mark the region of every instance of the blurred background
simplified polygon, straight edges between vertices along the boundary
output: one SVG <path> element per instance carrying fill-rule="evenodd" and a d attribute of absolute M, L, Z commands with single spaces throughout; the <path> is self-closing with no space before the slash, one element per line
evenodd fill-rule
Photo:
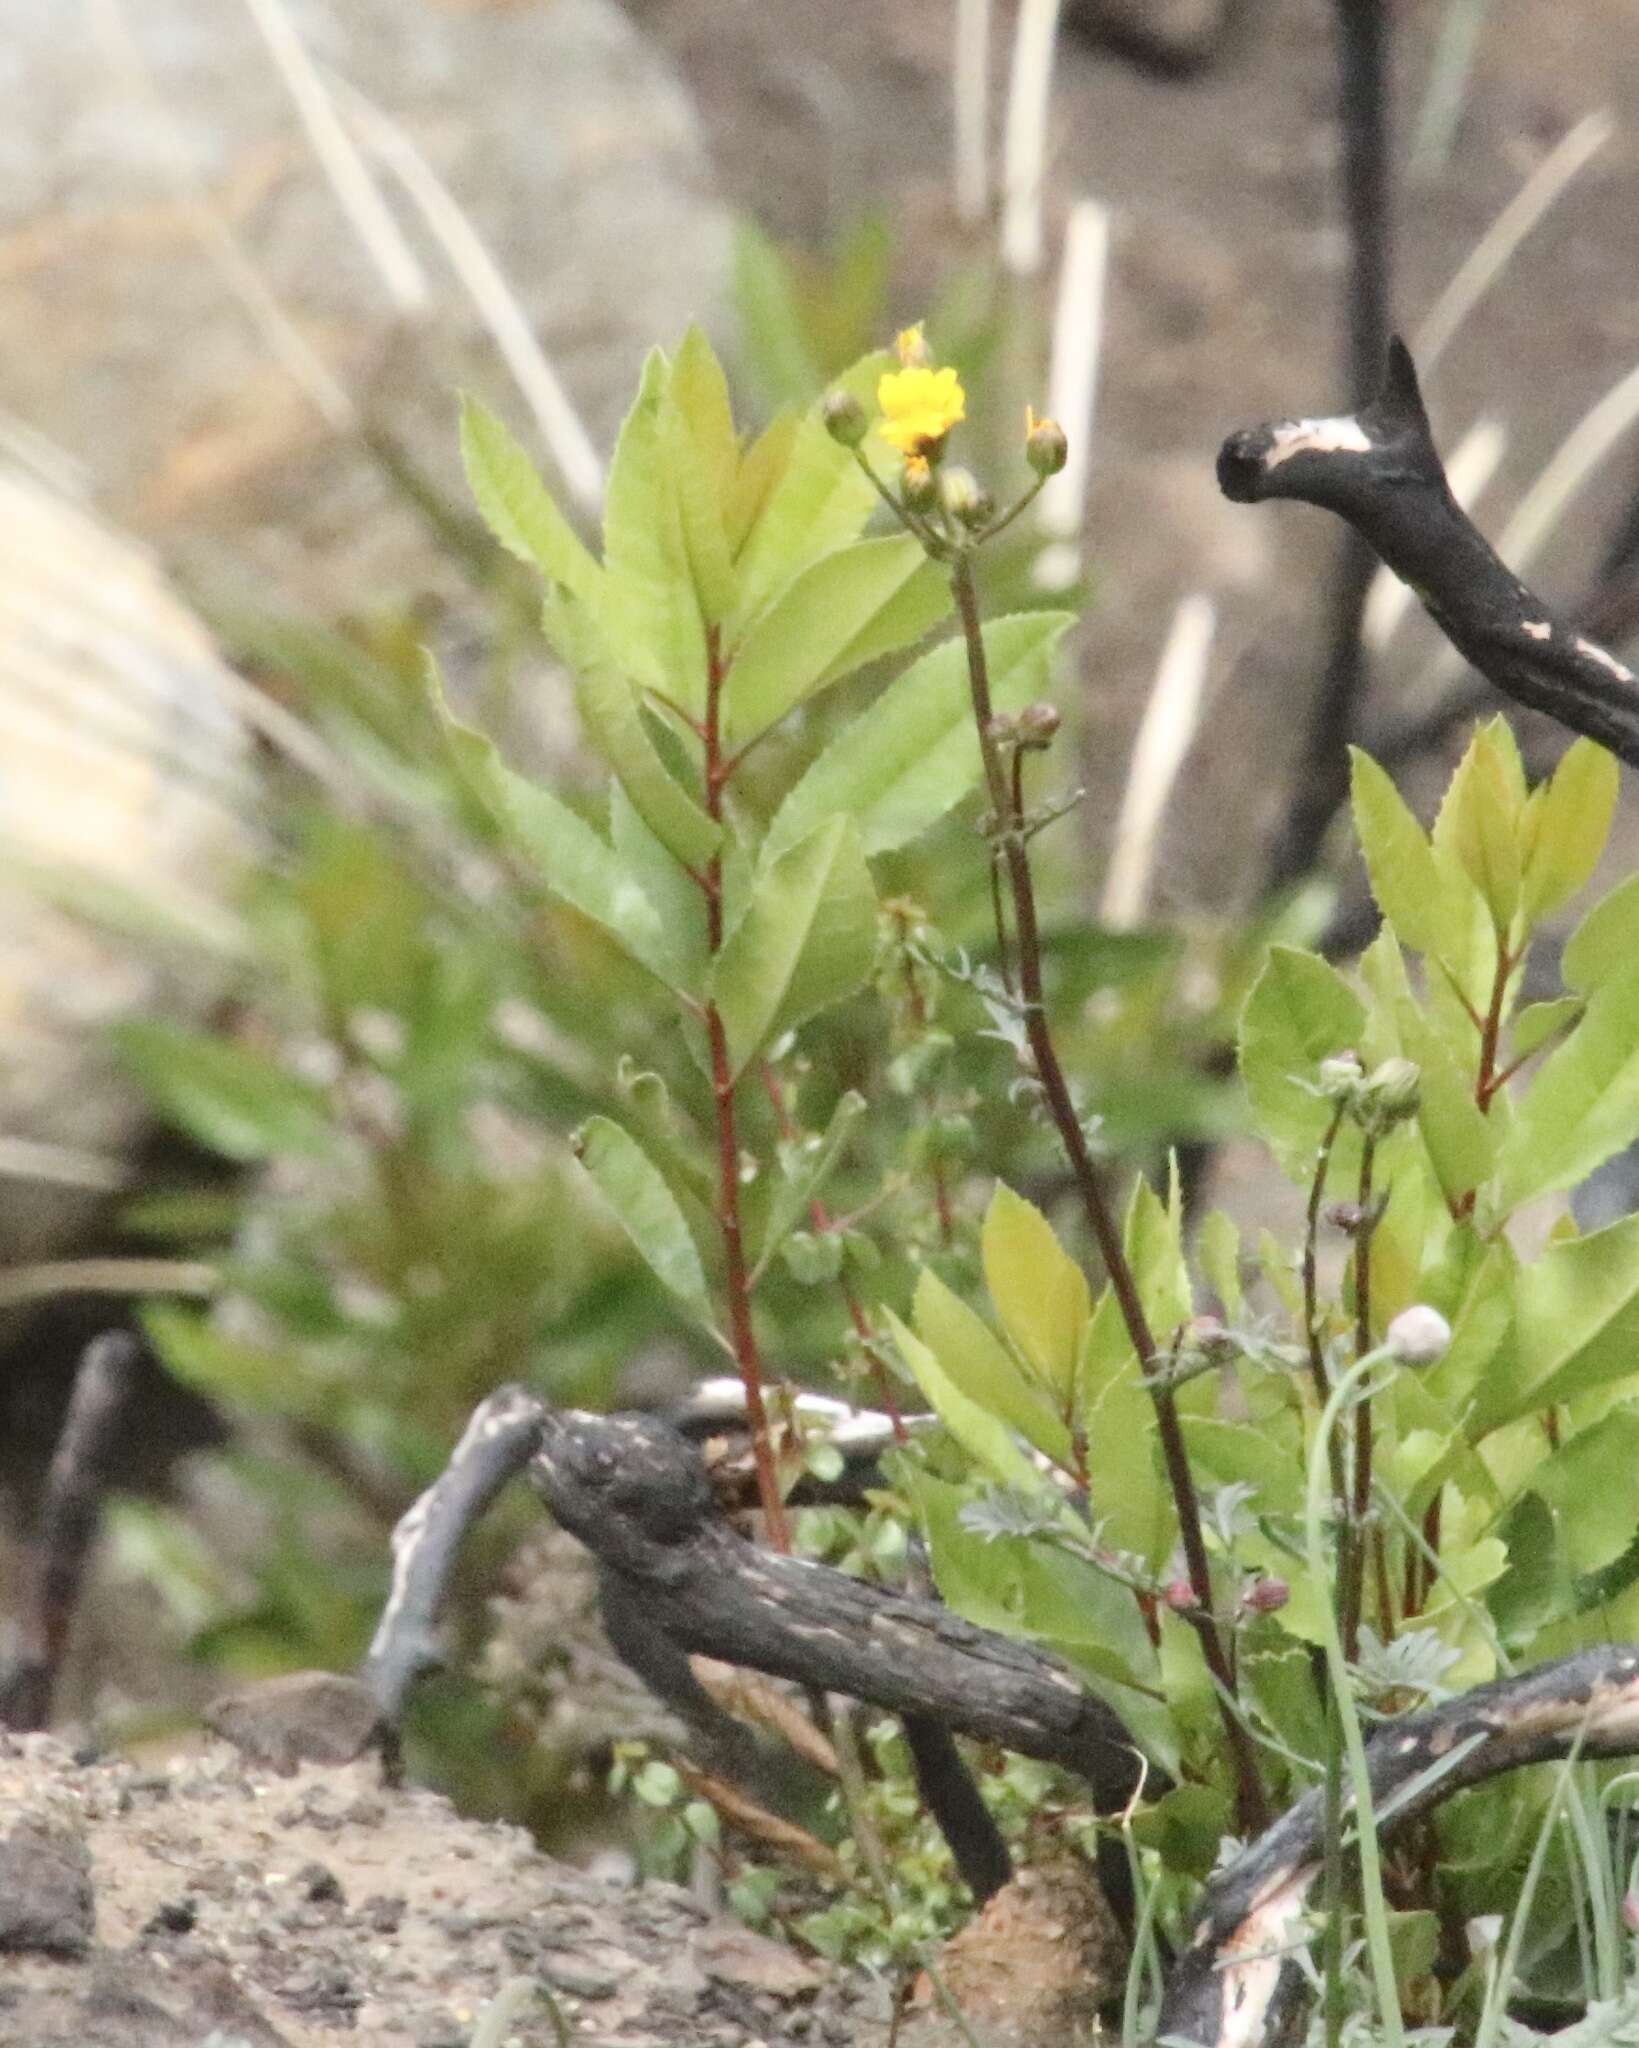
<path fill-rule="evenodd" d="M 1195 1190 L 1251 1221 L 1280 1212 L 1239 1132 L 1227 1048 L 1256 949 L 1276 932 L 1359 941 L 1362 881 L 1305 794 L 1350 737 L 1378 747 L 1425 801 L 1482 697 L 1388 587 L 1366 599 L 1363 656 L 1325 725 L 1314 713 L 1346 610 L 1334 526 L 1304 509 L 1236 510 L 1217 496 L 1212 457 L 1232 426 L 1352 403 L 1345 158 L 1339 19 L 1381 33 L 1389 168 L 1388 311 L 1413 344 L 1457 487 L 1521 572 L 1619 646 L 1633 631 L 1639 362 L 1639 53 L 1630 0 L 1061 0 L 8 0 L 0 57 L 0 1620 L 24 1631 L 30 1530 L 85 1338 L 123 1325 L 145 1346 L 112 1461 L 113 1494 L 56 1711 L 120 1741 L 175 1733 L 228 1676 L 358 1660 L 385 1583 L 386 1534 L 485 1391 L 509 1378 L 591 1405 L 665 1399 L 708 1364 L 579 1181 L 563 1140 L 586 1112 L 632 1101 L 664 1028 L 631 973 L 564 915 L 544 915 L 469 829 L 428 726 L 418 649 L 436 647 L 457 704 L 523 764 L 593 792 L 531 605 L 470 515 L 455 443 L 455 393 L 475 391 L 514 425 L 579 523 L 595 528 L 605 460 L 646 350 L 699 321 L 726 357 L 742 420 L 757 425 L 916 318 L 968 383 L 974 467 L 1014 462 L 1026 401 L 1062 418 L 1073 463 L 986 569 L 988 606 L 1084 605 L 1061 688 L 1087 796 L 1048 854 L 1055 992 L 1114 1153 L 1150 1167 L 1179 1147 Z M 423 1764 L 477 1807 L 535 1815 L 645 1712 L 593 1642 L 587 1586 L 502 1562 L 535 1523 L 520 1503 L 471 1560 L 463 1622 L 481 1674 L 438 1681 L 418 1711 Z M 882 1107 L 852 1178 L 876 1220 L 847 1251 L 867 1295 L 897 1304 L 921 1243 L 960 1263 L 991 1172 L 1055 1198 L 1050 1152 L 1015 1108 L 986 1096 L 981 1047 L 902 1017 L 891 1062 L 864 1015 L 827 1022 L 815 1059 Z M 768 1295 L 775 1354 L 799 1377 L 844 1386 L 861 1363 L 824 1273 L 788 1271 Z M 917 918 L 981 943 L 987 912 L 971 831 L 952 826 L 892 877 Z"/>

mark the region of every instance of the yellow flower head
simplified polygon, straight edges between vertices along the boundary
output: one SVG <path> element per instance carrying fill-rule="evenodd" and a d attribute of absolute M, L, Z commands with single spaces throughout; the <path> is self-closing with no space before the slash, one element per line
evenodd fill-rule
<path fill-rule="evenodd" d="M 878 383 L 877 400 L 883 417 L 880 429 L 883 438 L 907 456 L 925 453 L 965 417 L 965 395 L 955 368 L 911 367 L 884 374 Z"/>
<path fill-rule="evenodd" d="M 901 331 L 896 338 L 895 349 L 901 368 L 930 368 L 932 364 L 932 354 L 925 339 L 921 322 Z"/>

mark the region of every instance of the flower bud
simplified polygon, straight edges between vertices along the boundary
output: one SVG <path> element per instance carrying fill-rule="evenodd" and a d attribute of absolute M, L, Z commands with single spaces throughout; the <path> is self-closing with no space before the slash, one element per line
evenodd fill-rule
<path fill-rule="evenodd" d="M 1358 1055 L 1351 1050 L 1337 1054 L 1322 1061 L 1319 1068 L 1318 1083 L 1320 1093 L 1328 1100 L 1334 1103 L 1352 1102 L 1363 1076 L 1363 1067 Z"/>
<path fill-rule="evenodd" d="M 913 454 L 906 458 L 902 475 L 902 495 L 907 506 L 914 511 L 929 511 L 939 500 L 939 485 L 930 462 L 925 455 Z"/>
<path fill-rule="evenodd" d="M 931 368 L 933 361 L 932 353 L 925 339 L 921 322 L 901 331 L 896 337 L 895 350 L 901 368 Z"/>
<path fill-rule="evenodd" d="M 1045 702 L 1034 702 L 1024 708 L 1018 717 L 1019 743 L 1023 748 L 1034 751 L 1041 751 L 1049 747 L 1061 726 L 1061 715 L 1055 706 Z"/>
<path fill-rule="evenodd" d="M 869 424 L 864 407 L 856 397 L 845 389 L 837 388 L 828 393 L 822 406 L 822 418 L 827 431 L 843 447 L 851 449 L 858 448 L 865 438 Z"/>
<path fill-rule="evenodd" d="M 940 487 L 943 504 L 949 514 L 970 530 L 982 528 L 994 517 L 995 507 L 993 498 L 969 469 L 958 465 L 943 469 Z"/>
<path fill-rule="evenodd" d="M 1063 428 L 1052 418 L 1037 418 L 1027 406 L 1025 451 L 1028 464 L 1039 477 L 1048 478 L 1064 470 L 1068 457 L 1068 442 Z"/>
<path fill-rule="evenodd" d="M 1429 1366 L 1439 1361 L 1449 1348 L 1452 1334 L 1448 1321 L 1439 1311 L 1425 1304 L 1416 1304 L 1404 1310 L 1392 1320 L 1385 1334 L 1385 1345 L 1401 1363 L 1413 1367 Z"/>
<path fill-rule="evenodd" d="M 1394 1057 L 1382 1062 L 1367 1079 L 1364 1085 L 1361 1107 L 1364 1114 L 1382 1130 L 1416 1115 L 1420 1104 L 1420 1071 L 1414 1063 L 1402 1057 Z"/>
<path fill-rule="evenodd" d="M 1357 1202 L 1339 1201 L 1328 1205 L 1324 1212 L 1325 1220 L 1332 1226 L 1347 1234 L 1353 1235 L 1361 1229 L 1366 1220 L 1366 1212 Z"/>
<path fill-rule="evenodd" d="M 1193 1587 L 1187 1579 L 1177 1577 L 1166 1586 L 1163 1597 L 1168 1608 L 1179 1615 L 1195 1611 L 1196 1603 Z"/>
<path fill-rule="evenodd" d="M 1284 1608 L 1290 1600 L 1290 1587 L 1283 1579 L 1272 1577 L 1257 1580 L 1244 1592 L 1242 1604 L 1246 1610 L 1256 1613 L 1272 1613 Z"/>
<path fill-rule="evenodd" d="M 1639 1934 L 1639 1896 L 1630 1891 L 1624 1894 L 1621 1906 L 1621 1914 L 1624 1925 L 1630 1933 Z"/>

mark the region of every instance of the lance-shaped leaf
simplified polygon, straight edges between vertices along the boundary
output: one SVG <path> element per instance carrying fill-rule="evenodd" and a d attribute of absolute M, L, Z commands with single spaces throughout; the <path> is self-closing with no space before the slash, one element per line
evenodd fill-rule
<path fill-rule="evenodd" d="M 911 665 L 860 718 L 851 721 L 791 790 L 770 826 L 768 851 L 783 851 L 828 817 L 841 813 L 854 817 L 867 855 L 893 850 L 920 835 L 969 794 L 982 777 L 982 763 L 973 720 L 965 643 L 959 638 L 946 642 Z M 997 713 L 1015 712 L 1043 694 L 1053 652 L 1074 618 L 1062 612 L 1036 612 L 994 619 L 983 628 L 993 707 Z"/>
<path fill-rule="evenodd" d="M 702 328 L 691 323 L 673 358 L 669 391 L 700 452 L 717 504 L 723 506 L 741 460 L 726 376 Z"/>
<path fill-rule="evenodd" d="M 1534 920 L 1551 914 L 1574 897 L 1591 879 L 1608 837 L 1618 790 L 1618 769 L 1615 757 L 1592 741 L 1582 737 L 1565 753 L 1548 784 L 1533 793 L 1525 819 L 1527 846 L 1523 883 L 1524 906 Z"/>
<path fill-rule="evenodd" d="M 333 1142 L 334 1124 L 323 1091 L 252 1047 L 155 1019 L 131 1019 L 116 1027 L 116 1041 L 125 1064 L 174 1122 L 205 1146 L 227 1158 L 247 1162 L 263 1160 L 280 1153 L 308 1155 L 325 1152 Z"/>
<path fill-rule="evenodd" d="M 665 690 L 691 712 L 703 705 L 706 669 L 705 631 L 661 428 L 670 367 L 658 349 L 647 360 L 636 399 L 622 427 L 612 461 L 606 495 L 604 536 L 607 596 L 599 616 L 612 650 L 630 675 L 640 683 Z"/>
<path fill-rule="evenodd" d="M 1402 944 L 1459 968 L 1468 950 L 1475 906 L 1473 885 L 1455 865 L 1447 869 L 1437 860 L 1427 837 L 1386 773 L 1370 756 L 1351 748 L 1353 816 L 1367 866 L 1373 897 Z"/>
<path fill-rule="evenodd" d="M 858 542 L 821 558 L 797 576 L 752 627 L 734 659 L 725 695 L 730 740 L 738 745 L 764 731 L 816 692 L 866 663 L 915 642 L 948 612 L 951 601 L 946 576 L 911 535 Z"/>
<path fill-rule="evenodd" d="M 1639 1372 L 1639 1217 L 1628 1217 L 1586 1237 L 1550 1247 L 1537 1261 L 1518 1270 L 1514 1281 L 1516 1369 L 1506 1398 L 1486 1405 L 1494 1426 Z"/>
<path fill-rule="evenodd" d="M 1639 1135 L 1639 962 L 1635 960 L 1626 971 L 1597 987 L 1578 1026 L 1546 1059 L 1521 1103 L 1498 1154 L 1499 1199 L 1505 1212 L 1538 1195 L 1574 1186 Z"/>
<path fill-rule="evenodd" d="M 834 818 L 777 859 L 765 863 L 756 877 L 749 906 L 717 958 L 711 992 L 724 1024 L 733 1072 L 737 1074 L 756 1053 L 785 1031 L 857 990 L 872 969 L 876 944 L 876 896 L 855 828 L 846 818 Z"/>
<path fill-rule="evenodd" d="M 778 412 L 740 458 L 724 500 L 725 534 L 736 561 L 791 459 L 802 417 L 796 410 L 788 408 Z"/>
<path fill-rule="evenodd" d="M 885 1313 L 897 1347 L 944 1427 L 991 1477 L 1033 1499 L 1044 1495 L 1048 1482 L 1002 1420 L 958 1387 L 929 1347 L 921 1342 L 890 1310 Z"/>
<path fill-rule="evenodd" d="M 704 1273 L 697 1248 L 680 1207 L 660 1170 L 630 1135 L 610 1119 L 596 1115 L 583 1124 L 573 1140 L 575 1152 L 640 1255 L 665 1287 L 703 1320 L 709 1320 L 709 1304 Z"/>
<path fill-rule="evenodd" d="M 746 540 L 739 559 L 740 588 L 737 618 L 741 627 L 756 617 L 771 598 L 810 562 L 859 537 L 877 502 L 874 489 L 861 471 L 854 453 L 840 446 L 827 430 L 819 403 L 802 416 L 786 462 Z M 879 352 L 856 364 L 836 382 L 874 413 L 876 384 L 892 359 Z M 864 451 L 880 464 L 891 457 L 878 436 L 868 436 Z"/>
<path fill-rule="evenodd" d="M 722 835 L 721 828 L 669 772 L 656 749 L 633 685 L 608 660 L 592 657 L 579 666 L 575 680 L 576 701 L 589 737 L 612 769 L 649 830 L 678 861 L 690 867 L 703 868 L 717 851 Z"/>
<path fill-rule="evenodd" d="M 477 507 L 499 542 L 518 558 L 537 568 L 543 577 L 591 607 L 597 603 L 603 579 L 601 567 L 570 526 L 546 488 L 532 462 L 501 421 L 478 401 L 468 396 L 462 402 L 461 445 L 466 473 Z"/>
<path fill-rule="evenodd" d="M 1516 781 L 1517 753 L 1510 757 L 1493 726 L 1477 731 L 1452 781 L 1435 828 L 1435 845 L 1449 848 L 1483 897 L 1498 931 L 1505 931 L 1520 903 L 1522 883 L 1520 833 L 1523 793 Z"/>
<path fill-rule="evenodd" d="M 1049 1222 L 1036 1207 L 999 1181 L 982 1226 L 981 1251 L 986 1283 L 1004 1330 L 1042 1381 L 1062 1403 L 1072 1400 L 1082 1343 L 1092 1312 L 1089 1286 L 1081 1267 L 1064 1252 Z"/>
<path fill-rule="evenodd" d="M 1639 874 L 1633 874 L 1620 883 L 1587 913 L 1565 945 L 1561 966 L 1566 987 L 1586 995 L 1605 982 L 1622 974 L 1639 954 Z"/>
<path fill-rule="evenodd" d="M 1004 1421 L 1063 1469 L 1070 1469 L 1072 1461 L 1071 1433 L 1066 1423 L 983 1320 L 925 1266 L 918 1281 L 914 1303 L 916 1331 L 933 1352 L 949 1378 L 972 1400 Z"/>
<path fill-rule="evenodd" d="M 723 495 L 712 465 L 671 390 L 661 404 L 659 427 L 665 474 L 675 495 L 683 545 L 701 615 L 710 625 L 722 621 L 734 607 L 737 578 L 725 527 Z"/>

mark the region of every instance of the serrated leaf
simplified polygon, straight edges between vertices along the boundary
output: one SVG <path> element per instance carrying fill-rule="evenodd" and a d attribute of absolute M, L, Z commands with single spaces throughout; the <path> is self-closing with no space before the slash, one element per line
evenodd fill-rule
<path fill-rule="evenodd" d="M 1453 852 L 1486 903 L 1496 930 L 1505 932 L 1521 902 L 1522 879 L 1519 827 L 1522 804 L 1511 777 L 1509 762 L 1490 727 L 1478 730 L 1454 777 L 1448 802 Z"/>
<path fill-rule="evenodd" d="M 769 494 L 739 556 L 740 591 L 736 631 L 759 614 L 775 594 L 811 562 L 860 536 L 877 503 L 875 491 L 861 470 L 854 454 L 835 441 L 826 427 L 817 401 L 801 418 L 781 475 Z M 881 352 L 864 359 L 835 382 L 874 412 L 876 382 L 891 360 Z M 868 436 L 864 450 L 880 462 L 891 458 L 878 436 Z"/>
<path fill-rule="evenodd" d="M 1042 1381 L 1062 1403 L 1073 1399 L 1081 1346 L 1092 1312 L 1089 1286 L 1081 1267 L 1065 1253 L 1043 1213 L 999 1181 L 981 1227 L 981 1254 L 987 1287 L 1004 1330 Z"/>
<path fill-rule="evenodd" d="M 1535 920 L 1551 914 L 1573 898 L 1592 877 L 1608 837 L 1618 790 L 1619 776 L 1615 757 L 1592 741 L 1582 737 L 1566 752 L 1545 788 L 1537 793 L 1523 880 L 1523 898 L 1526 911 Z"/>
<path fill-rule="evenodd" d="M 511 553 L 537 569 L 549 581 L 591 607 L 597 603 L 603 577 L 602 569 L 559 510 L 532 462 L 500 420 L 477 400 L 467 395 L 462 400 L 460 432 L 463 458 L 470 489 L 480 512 L 499 542 Z"/>
<path fill-rule="evenodd" d="M 739 745 L 772 726 L 803 701 L 864 664 L 917 641 L 949 611 L 951 600 L 944 574 L 912 536 L 904 535 L 858 542 L 821 558 L 801 573 L 752 626 L 732 663 L 725 692 L 729 738 Z"/>
<path fill-rule="evenodd" d="M 1505 1212 L 1534 1197 L 1574 1186 L 1639 1135 L 1639 960 L 1633 960 L 1623 974 L 1598 986 L 1579 1025 L 1544 1061 L 1516 1110 L 1498 1158 L 1499 1198 Z"/>
<path fill-rule="evenodd" d="M 867 712 L 849 723 L 789 793 L 770 826 L 768 850 L 784 850 L 826 818 L 841 813 L 854 817 L 867 855 L 893 850 L 917 837 L 969 794 L 982 778 L 982 761 L 974 728 L 965 645 L 958 637 L 924 655 L 888 687 Z M 1000 618 L 983 627 L 993 706 L 998 713 L 1016 712 L 1044 693 L 1053 651 L 1074 620 L 1071 614 L 1040 612 Z"/>
<path fill-rule="evenodd" d="M 1243 1010 L 1240 1028 L 1240 1069 L 1256 1124 L 1286 1172 L 1302 1186 L 1312 1177 L 1318 1149 L 1332 1115 L 1332 1106 L 1313 1091 L 1321 1061 L 1359 1046 L 1367 1024 L 1362 1000 L 1335 969 L 1310 952 L 1279 946 L 1273 947 Z"/>
<path fill-rule="evenodd" d="M 772 491 L 785 472 L 791 458 L 801 418 L 795 407 L 781 409 L 741 456 L 724 501 L 725 533 L 736 562 Z"/>
<path fill-rule="evenodd" d="M 724 620 L 734 608 L 737 580 L 724 522 L 723 501 L 710 464 L 681 409 L 668 390 L 660 411 L 660 443 L 665 476 L 675 496 L 683 544 L 700 613 L 709 626 Z"/>
<path fill-rule="evenodd" d="M 855 828 L 846 818 L 834 818 L 776 859 L 766 860 L 758 872 L 746 912 L 717 955 L 711 993 L 725 1026 L 732 1070 L 736 1075 L 761 1048 L 819 1011 L 855 992 L 869 975 L 875 956 L 877 929 L 875 892 Z"/>
<path fill-rule="evenodd" d="M 673 359 L 669 391 L 700 452 L 718 506 L 724 506 L 740 461 L 739 445 L 726 376 L 705 332 L 696 322 L 689 325 Z"/>
<path fill-rule="evenodd" d="M 1536 1262 L 1520 1268 L 1515 1278 L 1516 1368 L 1512 1385 L 1500 1396 L 1488 1388 L 1487 1411 L 1493 1427 L 1634 1374 L 1639 1363 L 1639 1217 L 1628 1217 L 1586 1237 L 1550 1246 Z"/>
<path fill-rule="evenodd" d="M 594 1116 L 584 1123 L 573 1139 L 576 1154 L 641 1257 L 664 1286 L 703 1320 L 709 1320 L 709 1299 L 699 1253 L 680 1206 L 659 1169 L 627 1131 L 607 1117 Z"/>
<path fill-rule="evenodd" d="M 655 747 L 632 683 L 609 662 L 594 658 L 581 663 L 575 677 L 576 702 L 589 739 L 614 772 L 650 831 L 678 861 L 696 869 L 705 868 L 722 843 L 722 829 L 668 771 Z"/>
<path fill-rule="evenodd" d="M 929 1268 L 924 1268 L 918 1282 L 912 1311 L 916 1329 L 959 1389 L 989 1412 L 1000 1417 L 1064 1470 L 1070 1468 L 1072 1453 L 1070 1430 L 1062 1417 L 1024 1375 L 1016 1360 L 977 1314 L 956 1296 Z"/>
<path fill-rule="evenodd" d="M 1437 862 L 1427 837 L 1381 766 L 1358 748 L 1351 748 L 1353 814 L 1375 901 L 1403 944 L 1447 960 L 1455 969 L 1466 947 L 1470 914 L 1469 885 L 1462 881 L 1459 898 Z"/>
<path fill-rule="evenodd" d="M 884 1311 L 897 1347 L 925 1397 L 947 1431 L 991 1477 L 1032 1499 L 1041 1497 L 1048 1483 L 1015 1439 L 1004 1422 L 958 1387 L 930 1348 L 914 1335 L 890 1309 Z"/>
<path fill-rule="evenodd" d="M 282 1154 L 316 1155 L 330 1148 L 335 1123 L 322 1091 L 250 1046 L 155 1019 L 130 1019 L 114 1027 L 114 1038 L 124 1064 L 169 1118 L 207 1148 L 238 1162 L 260 1161 Z"/>
<path fill-rule="evenodd" d="M 703 709 L 706 672 L 705 632 L 664 447 L 661 421 L 670 369 L 662 352 L 654 349 L 646 361 L 638 392 L 617 440 L 607 485 L 604 523 L 606 596 L 599 613 L 605 634 L 622 667 L 639 683 L 663 690 L 692 713 Z"/>
<path fill-rule="evenodd" d="M 1599 985 L 1623 973 L 1639 955 L 1639 872 L 1625 879 L 1586 914 L 1566 944 L 1560 965 L 1565 985 L 1580 994 L 1591 994 Z"/>

